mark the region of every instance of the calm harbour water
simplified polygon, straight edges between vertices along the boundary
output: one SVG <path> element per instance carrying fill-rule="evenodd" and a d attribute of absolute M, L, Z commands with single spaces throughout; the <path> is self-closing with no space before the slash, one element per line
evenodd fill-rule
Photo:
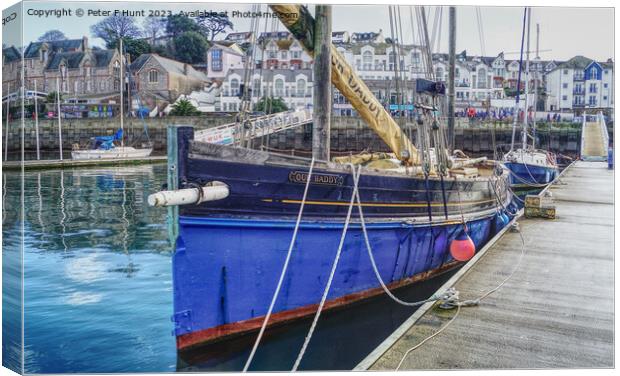
<path fill-rule="evenodd" d="M 151 372 L 241 370 L 254 337 L 242 338 L 234 342 L 197 350 L 190 354 L 177 354 L 170 319 L 172 312 L 171 248 L 166 225 L 166 209 L 147 207 L 147 195 L 159 190 L 165 180 L 166 165 L 91 169 L 27 171 L 25 175 L 24 268 L 25 303 L 24 312 L 25 372 L 32 373 Z M 351 369 L 407 318 L 414 309 L 400 306 L 384 296 L 344 310 L 323 314 L 302 365 L 302 369 Z M 289 370 L 309 326 L 308 320 L 286 328 L 270 333 L 259 348 L 253 370 Z M 19 219 L 20 195 L 19 172 L 6 172 L 3 194 L 3 255 L 5 259 L 18 257 L 21 226 Z M 398 292 L 404 299 L 415 300 L 427 297 L 448 278 L 448 273 L 409 290 Z M 6 276 L 19 280 L 18 270 L 6 270 L 9 265 L 5 263 Z M 5 303 L 5 317 L 20 318 L 9 312 Z M 5 280 L 5 289 L 12 285 Z M 5 357 L 13 356 L 6 350 Z"/>

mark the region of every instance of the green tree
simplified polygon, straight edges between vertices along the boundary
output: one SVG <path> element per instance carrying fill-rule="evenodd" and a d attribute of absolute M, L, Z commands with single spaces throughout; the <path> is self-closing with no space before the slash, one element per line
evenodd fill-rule
<path fill-rule="evenodd" d="M 186 32 L 174 38 L 174 48 L 175 58 L 180 61 L 191 64 L 202 62 L 205 60 L 206 52 L 209 46 L 207 41 L 204 36 L 196 32 Z"/>
<path fill-rule="evenodd" d="M 271 114 L 281 112 L 289 110 L 288 109 L 287 105 L 281 97 L 277 98 L 269 97 L 262 97 L 256 104 L 254 107 L 254 111 L 259 111 L 263 112 L 267 114 Z"/>
<path fill-rule="evenodd" d="M 123 37 L 123 45 L 124 53 L 129 53 L 131 60 L 132 61 L 136 60 L 139 56 L 143 54 L 150 53 L 152 49 L 150 45 L 147 41 L 140 39 L 136 39 L 129 37 Z M 107 44 L 107 48 L 119 48 L 118 38 L 109 44 Z"/>
<path fill-rule="evenodd" d="M 168 115 L 175 116 L 189 116 L 198 115 L 201 113 L 197 109 L 189 100 L 185 99 L 181 99 L 172 105 L 172 109 Z"/>
<path fill-rule="evenodd" d="M 57 97 L 58 97 L 58 93 L 55 91 L 51 91 L 53 92 L 49 92 L 46 97 L 46 102 L 49 103 L 56 103 L 58 102 Z M 60 93 L 60 99 L 62 102 L 63 97 L 62 93 Z"/>
<path fill-rule="evenodd" d="M 213 12 L 203 17 L 198 18 L 197 22 L 202 28 L 207 35 L 211 43 L 217 35 L 223 32 L 227 29 L 233 30 L 233 25 L 226 14 L 222 13 L 217 13 Z"/>
<path fill-rule="evenodd" d="M 201 32 L 201 27 L 193 19 L 181 14 L 177 14 L 166 17 L 166 33 L 175 37 L 187 32 Z"/>

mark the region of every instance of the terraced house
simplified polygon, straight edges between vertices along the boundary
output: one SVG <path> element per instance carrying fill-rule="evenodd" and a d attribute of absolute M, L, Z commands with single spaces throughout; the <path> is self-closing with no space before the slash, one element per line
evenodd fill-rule
<path fill-rule="evenodd" d="M 35 79 L 37 83 L 37 90 L 44 92 L 56 91 L 57 79 L 60 91 L 65 94 L 66 98 L 78 98 L 83 101 L 98 101 L 102 99 L 117 95 L 120 87 L 120 70 L 121 58 L 119 52 L 113 49 L 96 49 L 89 46 L 87 36 L 80 39 L 44 42 L 33 42 L 28 45 L 23 54 L 24 62 L 24 85 L 27 90 L 33 90 Z M 14 52 L 4 59 L 3 66 L 8 63 L 9 75 L 3 74 L 3 88 L 10 82 L 12 87 L 17 83 L 17 70 L 15 70 L 15 51 L 9 50 Z"/>

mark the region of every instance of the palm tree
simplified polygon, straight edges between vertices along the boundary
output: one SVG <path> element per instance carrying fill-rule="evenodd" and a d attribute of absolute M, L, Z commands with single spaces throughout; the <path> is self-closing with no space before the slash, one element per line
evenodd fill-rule
<path fill-rule="evenodd" d="M 172 109 L 168 115 L 175 116 L 189 116 L 198 115 L 201 113 L 197 109 L 189 100 L 185 99 L 181 99 L 172 105 Z"/>

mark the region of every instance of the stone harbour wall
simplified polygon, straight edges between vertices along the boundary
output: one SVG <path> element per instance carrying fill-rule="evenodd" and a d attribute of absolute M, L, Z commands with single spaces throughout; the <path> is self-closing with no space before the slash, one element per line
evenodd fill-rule
<path fill-rule="evenodd" d="M 182 124 L 195 126 L 199 130 L 233 122 L 233 116 L 201 117 L 170 117 L 139 119 L 130 117 L 124 121 L 126 145 L 139 145 L 147 140 L 144 131 L 145 125 L 157 154 L 166 153 L 166 129 L 169 124 Z M 509 124 L 492 123 L 471 125 L 466 121 L 457 122 L 455 133 L 455 147 L 473 155 L 493 155 L 493 145 L 497 146 L 510 144 L 512 129 Z M 343 117 L 334 117 L 331 134 L 331 149 L 334 156 L 363 150 L 378 151 L 388 151 L 381 139 L 359 118 Z M 73 144 L 88 145 L 91 137 L 114 134 L 120 126 L 117 118 L 110 119 L 62 119 L 62 142 L 64 151 L 70 151 Z M 307 125 L 254 140 L 254 147 L 261 147 L 298 155 L 309 155 L 311 147 L 312 125 Z M 578 156 L 582 131 L 577 127 L 549 128 L 545 127 L 537 132 L 537 146 L 570 156 Z M 59 142 L 57 120 L 39 120 L 40 147 L 42 151 L 57 151 Z M 9 152 L 14 153 L 20 150 L 21 138 L 20 121 L 12 121 L 9 125 Z M 29 119 L 25 123 L 24 145 L 26 151 L 31 152 L 36 150 L 34 121 Z M 405 129 L 411 132 L 414 143 L 416 139 L 415 124 L 406 124 Z M 6 127 L 2 132 L 3 142 L 6 136 Z"/>

